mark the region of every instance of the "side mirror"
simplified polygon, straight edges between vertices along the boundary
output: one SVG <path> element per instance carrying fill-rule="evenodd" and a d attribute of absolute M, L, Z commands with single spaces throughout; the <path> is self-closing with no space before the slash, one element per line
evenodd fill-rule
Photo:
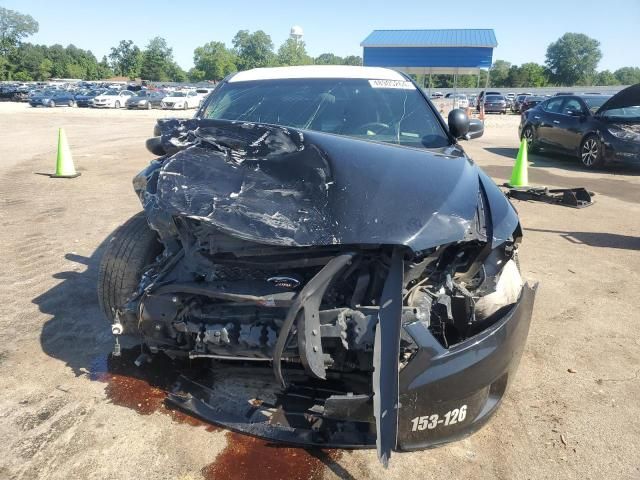
<path fill-rule="evenodd" d="M 466 113 L 461 109 L 454 109 L 449 112 L 448 117 L 448 125 L 450 132 L 454 138 L 458 139 L 465 138 L 469 131 L 470 123 L 469 119 Z"/>
<path fill-rule="evenodd" d="M 167 153 L 162 146 L 161 137 L 155 136 L 156 137 L 149 138 L 146 142 L 146 147 L 148 151 L 157 156 L 162 156 Z"/>
<path fill-rule="evenodd" d="M 469 119 L 469 131 L 466 137 L 468 139 L 474 139 L 483 136 L 484 130 L 484 124 L 481 120 L 477 119 Z"/>

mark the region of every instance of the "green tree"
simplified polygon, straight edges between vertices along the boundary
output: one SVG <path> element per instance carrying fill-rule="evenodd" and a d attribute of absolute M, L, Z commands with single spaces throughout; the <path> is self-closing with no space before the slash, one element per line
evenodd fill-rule
<path fill-rule="evenodd" d="M 509 70 L 508 76 L 504 86 L 511 87 L 541 87 L 547 85 L 547 80 L 544 66 L 532 62 L 528 62 L 519 66 L 512 65 Z"/>
<path fill-rule="evenodd" d="M 618 81 L 623 85 L 630 85 L 640 83 L 640 68 L 636 67 L 623 67 L 613 72 Z"/>
<path fill-rule="evenodd" d="M 605 70 L 600 72 L 596 75 L 594 83 L 599 86 L 616 85 L 620 84 L 619 80 L 616 77 L 610 70 Z"/>
<path fill-rule="evenodd" d="M 317 65 L 342 65 L 345 63 L 343 58 L 332 53 L 323 53 L 314 59 L 314 63 Z"/>
<path fill-rule="evenodd" d="M 0 56 L 6 57 L 15 50 L 21 41 L 28 36 L 38 32 L 39 26 L 36 20 L 29 15 L 19 13 L 19 12 L 0 7 Z"/>
<path fill-rule="evenodd" d="M 117 47 L 112 47 L 109 55 L 109 59 L 113 70 L 116 75 L 129 77 L 130 78 L 137 78 L 140 74 L 140 70 L 143 56 L 141 50 L 136 46 L 132 40 L 121 40 Z"/>
<path fill-rule="evenodd" d="M 102 60 L 98 64 L 96 72 L 96 79 L 105 79 L 110 78 L 114 76 L 113 71 L 112 71 L 106 56 L 103 56 Z"/>
<path fill-rule="evenodd" d="M 504 87 L 509 86 L 508 82 L 511 65 L 509 62 L 502 60 L 496 60 L 492 66 L 490 70 L 490 85 L 496 87 Z"/>
<path fill-rule="evenodd" d="M 140 73 L 141 78 L 153 81 L 170 81 L 178 73 L 173 57 L 173 51 L 167 44 L 166 40 L 161 37 L 153 37 L 143 52 Z"/>
<path fill-rule="evenodd" d="M 307 54 L 304 42 L 289 38 L 279 48 L 277 56 L 277 61 L 279 65 L 285 66 L 308 65 L 313 63 L 313 59 Z"/>
<path fill-rule="evenodd" d="M 194 81 L 211 80 L 221 80 L 231 73 L 237 71 L 236 63 L 237 59 L 235 53 L 231 50 L 227 49 L 224 43 L 220 42 L 209 42 L 202 46 L 198 47 L 194 50 L 194 68 L 190 71 L 189 75 Z"/>
<path fill-rule="evenodd" d="M 548 46 L 546 56 L 546 64 L 552 75 L 552 79 L 561 85 L 566 85 L 570 86 L 584 84 L 588 82 L 595 76 L 597 66 L 602 56 L 598 41 L 584 34 L 578 33 L 565 33 L 562 37 Z"/>
<path fill-rule="evenodd" d="M 362 57 L 355 55 L 351 55 L 344 58 L 343 63 L 344 65 L 361 66 L 363 65 L 363 62 Z"/>
<path fill-rule="evenodd" d="M 35 80 L 29 75 L 29 74 L 23 71 L 16 72 L 13 76 L 12 80 L 23 82 L 27 82 Z"/>
<path fill-rule="evenodd" d="M 247 30 L 240 30 L 235 36 L 232 41 L 235 52 L 238 58 L 237 65 L 239 69 L 244 70 L 254 68 L 273 66 L 276 62 L 276 57 L 273 50 L 274 48 L 271 37 L 261 30 L 251 33 Z"/>

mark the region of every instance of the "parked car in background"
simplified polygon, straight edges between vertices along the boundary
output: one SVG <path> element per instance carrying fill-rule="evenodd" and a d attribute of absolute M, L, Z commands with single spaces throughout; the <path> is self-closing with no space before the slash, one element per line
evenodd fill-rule
<path fill-rule="evenodd" d="M 76 104 L 75 99 L 73 94 L 64 90 L 45 90 L 39 94 L 32 96 L 29 100 L 29 102 L 32 107 L 45 106 L 47 107 L 64 106 L 74 107 Z"/>
<path fill-rule="evenodd" d="M 163 99 L 168 95 L 161 91 L 140 90 L 139 92 L 136 92 L 135 96 L 129 98 L 126 102 L 126 107 L 129 109 L 144 109 L 161 108 Z"/>
<path fill-rule="evenodd" d="M 484 105 L 484 109 L 485 113 L 495 113 L 506 114 L 507 110 L 507 103 L 506 99 L 503 95 L 497 94 L 487 94 Z"/>
<path fill-rule="evenodd" d="M 209 88 L 199 87 L 195 89 L 196 94 L 202 98 L 203 100 L 215 89 L 211 88 Z"/>
<path fill-rule="evenodd" d="M 126 90 L 120 90 L 110 89 L 94 98 L 90 105 L 91 107 L 104 108 L 121 108 L 125 106 L 127 100 L 135 95 L 134 92 Z"/>
<path fill-rule="evenodd" d="M 498 95 L 500 96 L 503 95 L 499 92 L 495 91 L 490 91 L 484 92 L 486 91 L 481 91 L 477 98 L 476 107 L 479 112 L 480 110 L 480 106 L 485 100 L 485 96 L 488 95 Z"/>
<path fill-rule="evenodd" d="M 461 108 L 466 109 L 469 105 L 468 97 L 464 94 L 458 93 L 448 93 L 444 98 L 451 100 L 453 104 L 453 108 Z"/>
<path fill-rule="evenodd" d="M 541 96 L 537 96 L 531 95 L 533 96 L 528 96 L 524 98 L 520 105 L 519 109 L 520 113 L 524 112 L 533 107 L 546 100 L 547 97 Z"/>
<path fill-rule="evenodd" d="M 441 92 L 436 91 L 431 94 L 431 98 L 434 99 L 439 99 L 444 97 L 444 94 Z"/>
<path fill-rule="evenodd" d="M 614 161 L 626 161 L 640 164 L 640 83 L 624 89 L 613 96 L 599 95 L 565 95 L 553 97 L 522 114 L 519 130 L 520 137 L 526 139 L 531 151 L 535 151 L 540 148 L 566 153 L 577 156 L 585 168 L 594 169 Z"/>
<path fill-rule="evenodd" d="M 11 99 L 12 101 L 17 102 L 27 102 L 30 100 L 29 91 L 25 89 L 18 88 L 13 95 Z"/>
<path fill-rule="evenodd" d="M 510 109 L 512 109 L 513 103 L 515 99 L 516 95 L 515 93 L 511 92 L 508 93 L 504 95 L 507 102 L 507 107 Z"/>
<path fill-rule="evenodd" d="M 520 107 L 523 100 L 528 96 L 532 95 L 532 93 L 520 93 L 516 95 L 516 96 L 511 107 L 512 112 L 516 113 L 520 113 Z"/>
<path fill-rule="evenodd" d="M 97 90 L 81 90 L 75 94 L 75 100 L 78 107 L 89 107 L 94 98 L 99 95 L 107 91 L 103 89 L 99 89 Z"/>
<path fill-rule="evenodd" d="M 14 85 L 0 85 L 0 101 L 11 101 L 16 93 L 17 89 Z"/>
<path fill-rule="evenodd" d="M 202 98 L 194 91 L 182 92 L 177 91 L 170 94 L 162 100 L 162 109 L 185 109 L 198 108 L 202 102 Z"/>

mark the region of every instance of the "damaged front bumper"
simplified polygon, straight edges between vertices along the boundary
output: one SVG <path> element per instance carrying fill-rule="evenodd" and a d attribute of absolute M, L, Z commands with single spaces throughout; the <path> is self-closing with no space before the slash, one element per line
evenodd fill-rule
<path fill-rule="evenodd" d="M 433 447 L 465 437 L 482 427 L 497 409 L 517 368 L 527 338 L 537 286 L 524 285 L 520 299 L 497 323 L 476 335 L 446 350 L 428 331 L 419 325 L 404 327 L 420 348 L 399 373 L 398 419 L 397 432 L 390 432 L 393 451 L 408 451 Z M 341 448 L 374 448 L 376 444 L 376 429 L 372 395 L 335 394 L 331 382 L 294 383 L 284 391 L 272 380 L 269 367 L 212 369 L 207 380 L 182 378 L 176 391 L 167 398 L 171 404 L 205 420 L 235 431 L 293 445 Z"/>
<path fill-rule="evenodd" d="M 425 151 L 270 125 L 190 120 L 159 123 L 162 135 L 148 142 L 149 150 L 162 156 L 133 180 L 150 226 L 156 231 L 165 251 L 143 274 L 138 289 L 118 312 L 125 331 L 139 333 L 152 354 L 161 351 L 175 358 L 207 358 L 213 363 L 201 377 L 182 377 L 168 402 L 193 414 L 230 429 L 286 443 L 308 446 L 363 448 L 377 446 L 379 459 L 387 466 L 391 452 L 427 448 L 470 434 L 488 420 L 503 396 L 522 353 L 531 317 L 535 288 L 523 286 L 517 263 L 517 250 L 522 234 L 516 212 L 493 182 L 455 146 L 436 151 Z"/>

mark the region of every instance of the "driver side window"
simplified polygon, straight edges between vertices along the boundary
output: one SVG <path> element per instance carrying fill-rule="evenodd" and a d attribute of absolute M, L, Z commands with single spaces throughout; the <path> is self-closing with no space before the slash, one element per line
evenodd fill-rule
<path fill-rule="evenodd" d="M 558 97 L 560 98 L 556 98 L 552 99 L 546 103 L 545 108 L 546 111 L 552 113 L 561 113 L 561 107 L 564 100 L 562 97 Z"/>
<path fill-rule="evenodd" d="M 575 98 L 570 98 L 565 101 L 562 110 L 562 114 L 569 115 L 576 112 L 582 112 L 583 108 L 579 100 Z"/>

